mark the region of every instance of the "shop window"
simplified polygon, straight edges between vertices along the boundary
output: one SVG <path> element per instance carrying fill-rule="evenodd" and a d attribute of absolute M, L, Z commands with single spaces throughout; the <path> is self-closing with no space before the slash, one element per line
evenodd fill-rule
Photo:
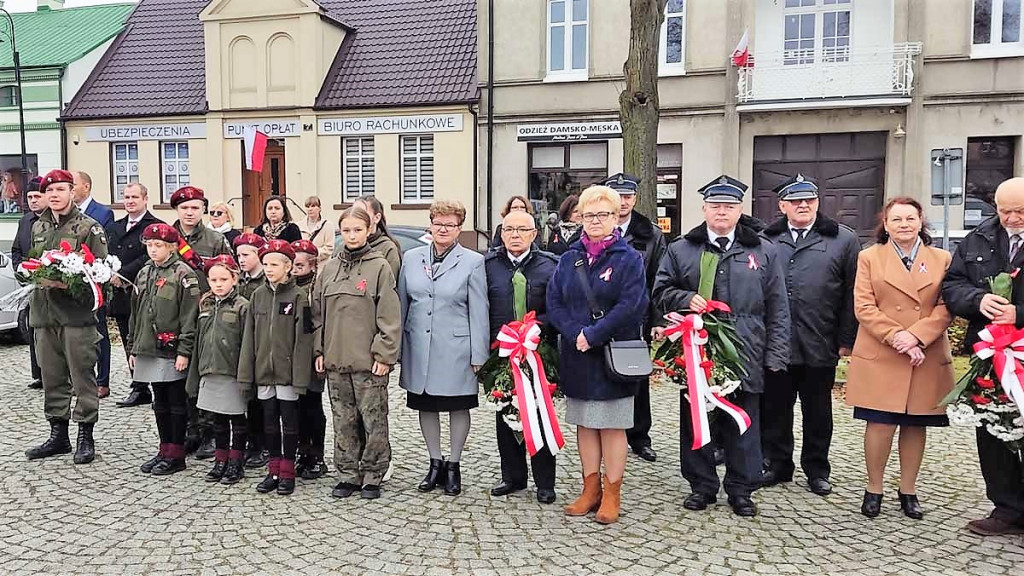
<path fill-rule="evenodd" d="M 664 75 L 680 74 L 684 73 L 685 47 L 685 0 L 667 0 L 665 19 L 662 25 L 661 30 L 659 57 L 660 61 L 660 73 Z"/>
<path fill-rule="evenodd" d="M 433 136 L 428 135 L 420 136 L 402 136 L 401 140 L 402 202 L 417 203 L 433 201 L 434 195 L 434 145 Z"/>
<path fill-rule="evenodd" d="M 973 228 L 996 213 L 994 197 L 996 189 L 1000 183 L 1014 176 L 1015 137 L 980 137 L 968 139 L 965 186 L 964 228 Z"/>
<path fill-rule="evenodd" d="M 580 194 L 583 189 L 607 177 L 608 173 L 607 169 L 608 161 L 607 142 L 592 143 L 560 144 L 531 144 L 529 148 L 529 195 L 540 212 L 555 212 L 569 194 Z"/>
<path fill-rule="evenodd" d="M 139 165 L 138 146 L 137 142 L 120 142 L 111 144 L 111 169 L 113 177 L 113 184 L 112 197 L 115 204 L 123 204 L 123 190 L 130 183 L 139 181 Z"/>
<path fill-rule="evenodd" d="M 190 183 L 189 160 L 189 146 L 187 142 L 161 142 L 162 190 L 161 200 L 165 204 L 169 204 L 171 195 L 178 189 Z"/>
<path fill-rule="evenodd" d="M 547 79 L 552 80 L 574 80 L 587 78 L 588 60 L 588 15 L 589 9 L 588 0 L 549 0 L 548 5 L 547 64 Z"/>
<path fill-rule="evenodd" d="M 343 201 L 349 203 L 366 194 L 374 194 L 375 188 L 374 137 L 358 137 L 356 138 L 344 138 L 342 143 L 344 154 L 343 167 L 344 196 Z"/>
<path fill-rule="evenodd" d="M 1022 42 L 1022 0 L 974 0 L 972 28 L 972 56 L 1018 56 L 1024 53 L 1024 42 Z"/>

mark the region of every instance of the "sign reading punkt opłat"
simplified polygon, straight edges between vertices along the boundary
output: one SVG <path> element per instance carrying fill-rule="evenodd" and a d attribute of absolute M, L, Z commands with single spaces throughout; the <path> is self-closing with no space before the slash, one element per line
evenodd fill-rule
<path fill-rule="evenodd" d="M 553 124 L 523 124 L 517 125 L 517 141 L 565 141 L 588 140 L 602 140 L 621 137 L 621 123 L 617 121 L 598 122 L 563 123 Z"/>
<path fill-rule="evenodd" d="M 461 131 L 463 127 L 463 116 L 459 114 L 442 114 L 438 115 L 394 116 L 372 117 L 337 118 L 320 119 L 319 124 L 319 135 L 357 135 L 403 133 L 427 133 Z"/>
<path fill-rule="evenodd" d="M 296 137 L 301 135 L 302 127 L 300 122 L 296 119 L 280 118 L 270 118 L 250 121 L 232 122 L 225 122 L 223 128 L 225 139 L 239 139 L 244 138 L 244 133 L 247 126 L 255 126 L 257 130 L 272 138 Z"/>
<path fill-rule="evenodd" d="M 86 141 L 109 141 L 172 140 L 201 139 L 206 137 L 206 123 L 185 123 L 183 124 L 160 124 L 94 126 L 85 128 Z"/>

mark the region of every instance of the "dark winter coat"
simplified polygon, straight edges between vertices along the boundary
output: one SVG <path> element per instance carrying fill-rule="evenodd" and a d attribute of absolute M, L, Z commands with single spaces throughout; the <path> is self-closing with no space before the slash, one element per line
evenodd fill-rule
<path fill-rule="evenodd" d="M 1024 266 L 1024 250 L 1020 251 L 1013 262 L 1008 262 L 1009 248 L 1009 237 L 996 215 L 982 223 L 973 230 L 959 243 L 942 285 L 942 297 L 948 309 L 955 315 L 967 320 L 969 325 L 963 351 L 968 352 L 978 340 L 978 334 L 990 321 L 980 311 L 980 303 L 983 296 L 991 292 L 987 278 Z M 1016 306 L 1016 328 L 1024 327 L 1024 274 L 1020 274 L 1013 281 L 1012 303 Z"/>
<path fill-rule="evenodd" d="M 32 246 L 32 226 L 40 216 L 33 212 L 29 211 L 22 216 L 19 222 L 17 232 L 11 248 L 12 269 L 16 270 L 21 263 L 27 258 Z"/>
<path fill-rule="evenodd" d="M 239 278 L 238 288 L 239 294 L 247 299 L 251 299 L 257 288 L 266 284 L 266 278 L 261 268 L 255 275 L 251 276 L 244 272 Z"/>
<path fill-rule="evenodd" d="M 487 277 L 489 308 L 490 340 L 494 341 L 499 331 L 503 325 L 515 320 L 512 278 L 515 271 L 505 247 L 495 249 L 485 257 L 485 269 Z M 547 316 L 546 296 L 548 285 L 557 266 L 558 260 L 553 254 L 531 249 L 520 268 L 527 281 L 526 302 L 526 310 L 537 312 L 537 318 L 546 334 L 554 334 L 554 330 L 550 328 Z"/>
<path fill-rule="evenodd" d="M 214 375 L 225 376 L 235 379 L 237 375 L 244 328 L 249 306 L 248 301 L 235 290 L 221 300 L 212 293 L 205 294 L 200 300 L 195 345 L 190 364 L 186 388 L 190 396 L 194 397 L 198 395 L 200 382 L 202 377 Z"/>
<path fill-rule="evenodd" d="M 784 271 L 791 315 L 791 345 L 790 364 L 823 367 L 835 366 L 838 362 L 838 348 L 853 348 L 858 327 L 853 306 L 853 294 L 860 244 L 855 231 L 819 213 L 814 223 L 798 247 L 792 237 L 787 218 L 783 217 L 764 230 L 764 234 L 775 243 L 778 258 Z"/>
<path fill-rule="evenodd" d="M 306 289 L 297 285 L 293 278 L 275 288 L 268 283 L 258 288 L 251 299 L 242 342 L 237 378 L 240 383 L 259 386 L 292 385 L 301 395 L 309 387 L 313 372 L 313 333 L 312 316 Z"/>
<path fill-rule="evenodd" d="M 637 384 L 626 384 L 610 378 L 605 367 L 603 346 L 612 340 L 635 340 L 640 338 L 644 320 L 649 307 L 648 293 L 644 280 L 644 263 L 641 255 L 621 239 L 605 250 L 594 263 L 588 266 L 586 253 L 581 242 L 575 243 L 560 259 L 547 289 L 547 320 L 561 335 L 559 372 L 564 393 L 571 398 L 589 400 L 605 400 L 634 396 L 637 390 Z M 595 299 L 605 314 L 601 319 L 594 321 L 576 270 L 577 263 L 586 268 Z M 586 352 L 577 351 L 576 341 L 581 329 L 591 348 Z"/>
<path fill-rule="evenodd" d="M 169 260 L 159 265 L 152 261 L 142 268 L 136 278 L 137 293 L 133 296 L 131 303 L 131 328 L 126 338 L 126 345 L 133 355 L 142 355 L 172 359 L 178 356 L 191 357 L 194 346 L 200 293 L 198 275 L 178 257 L 177 252 L 172 252 Z M 160 332 L 174 334 L 178 343 L 172 347 L 159 347 L 157 336 Z"/>
<path fill-rule="evenodd" d="M 667 248 L 666 240 L 660 228 L 645 216 L 634 210 L 623 239 L 643 257 L 644 265 L 644 275 L 649 297 L 653 288 L 658 268 Z M 652 299 L 645 321 L 644 328 L 645 338 L 649 338 L 649 327 L 655 324 L 660 316 L 656 312 Z"/>
<path fill-rule="evenodd" d="M 128 216 L 115 221 L 107 230 L 109 236 L 108 245 L 110 254 L 117 256 L 121 262 L 120 274 L 133 284 L 141 268 L 149 261 L 148 251 L 140 236 L 147 226 L 163 222 L 147 211 L 131 229 L 127 231 Z M 131 312 L 131 297 L 132 289 L 129 284 L 122 288 L 114 288 L 108 307 L 109 315 L 127 317 Z"/>
<path fill-rule="evenodd" d="M 729 250 L 720 256 L 712 299 L 726 302 L 731 308 L 736 324 L 738 335 L 744 346 L 747 359 L 747 376 L 741 379 L 742 390 L 760 394 L 764 388 L 764 368 L 774 371 L 785 371 L 790 359 L 790 316 L 782 267 L 773 244 L 756 233 L 754 229 L 741 222 L 736 229 L 735 240 Z M 658 272 L 653 292 L 659 313 L 687 311 L 699 285 L 701 255 L 707 250 L 719 250 L 710 244 L 706 224 L 702 224 L 671 244 Z"/>

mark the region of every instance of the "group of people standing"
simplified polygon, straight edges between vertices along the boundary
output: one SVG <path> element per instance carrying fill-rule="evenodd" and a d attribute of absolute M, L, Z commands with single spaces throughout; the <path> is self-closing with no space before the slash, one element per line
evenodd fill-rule
<path fill-rule="evenodd" d="M 921 205 L 909 198 L 892 198 L 881 214 L 875 245 L 862 251 L 855 232 L 820 213 L 817 185 L 798 174 L 776 188 L 783 217 L 767 226 L 741 212 L 747 185 L 725 175 L 702 187 L 704 223 L 668 244 L 657 226 L 634 210 L 639 179 L 619 173 L 562 204 L 558 226 L 541 251 L 529 200 L 512 198 L 490 251 L 484 256 L 458 243 L 467 212 L 461 203 L 437 200 L 430 207 L 430 244 L 401 253 L 388 234 L 381 204 L 369 196 L 343 211 L 336 232 L 319 219 L 319 200 L 310 198 L 308 222 L 295 224 L 281 198 L 270 198 L 255 234 L 237 234 L 231 242 L 201 221 L 208 204 L 199 188 L 183 187 L 170 200 L 179 217 L 173 226 L 156 221 L 145 209 L 145 188 L 126 198 L 125 231 L 136 231 L 145 252 L 120 289 L 130 309 L 122 331 L 136 386 L 152 387 L 160 449 L 141 471 L 164 476 L 184 469 L 190 427 L 210 429 L 215 448 L 208 481 L 234 484 L 254 465 L 268 469 L 257 491 L 291 494 L 297 476 L 314 478 L 326 472 L 321 392 L 329 391 L 334 432 L 335 497 L 378 498 L 390 466 L 387 376 L 400 359 L 407 407 L 416 410 L 429 461 L 419 490 L 456 495 L 463 490 L 460 463 L 478 398 L 477 377 L 500 327 L 533 311 L 544 327 L 543 337 L 557 346 L 567 422 L 576 426 L 584 488 L 564 512 L 610 524 L 618 519 L 628 450 L 651 462 L 649 387 L 610 377 L 600 349 L 613 340 L 662 339 L 667 312 L 705 312 L 709 302 L 699 294 L 704 253 L 717 255 L 712 299 L 728 303 L 747 359 L 746 373 L 732 401 L 749 415 L 752 426 L 743 434 L 725 418 L 713 420 L 713 444 L 693 451 L 688 394 L 680 391 L 680 468 L 692 491 L 682 505 L 697 512 L 715 503 L 722 484 L 735 514 L 756 516 L 755 490 L 794 478 L 793 409 L 800 398 L 805 439 L 800 460 L 810 492 L 826 497 L 832 490 L 828 455 L 832 432 L 831 390 L 839 357 L 852 355 L 846 398 L 866 425 L 864 443 L 868 479 L 861 512 L 872 518 L 881 512 L 884 467 L 898 428 L 901 469 L 899 507 L 912 519 L 924 515 L 914 487 L 928 427 L 947 424 L 939 400 L 953 385 L 946 328 L 955 314 L 969 319 L 972 335 L 987 322 L 1024 325 L 1016 304 L 986 292 L 985 278 L 1023 263 L 1024 179 L 1007 180 L 995 195 L 999 215 L 967 235 L 954 256 L 931 246 Z M 79 422 L 78 463 L 94 456 L 96 319 L 87 306 L 52 287 L 33 292 L 31 315 L 36 347 L 48 355 L 42 376 L 51 435 L 29 458 L 69 453 L 68 419 Z M 39 183 L 47 204 L 32 227 L 32 249 L 51 249 L 61 238 L 106 254 L 104 227 L 82 214 L 72 198 L 74 175 L 54 170 Z M 996 534 L 1024 531 L 1024 497 L 1020 457 L 979 429 L 978 445 L 989 496 L 997 506 L 990 517 L 970 524 L 977 533 Z M 495 421 L 502 479 L 490 492 L 500 497 L 527 488 L 527 452 L 500 414 Z M 555 502 L 555 457 L 546 446 L 530 459 L 538 502 Z M 449 414 L 449 454 L 444 456 L 440 415 Z M 719 456 L 726 464 L 724 482 L 716 472 Z M 72 387 L 79 397 L 71 414 Z"/>

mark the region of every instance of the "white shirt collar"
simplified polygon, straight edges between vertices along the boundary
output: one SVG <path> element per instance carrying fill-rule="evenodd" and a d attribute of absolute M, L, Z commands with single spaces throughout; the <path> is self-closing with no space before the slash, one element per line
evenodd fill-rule
<path fill-rule="evenodd" d="M 724 237 L 728 239 L 727 249 L 731 247 L 735 239 L 735 228 L 726 235 L 720 235 L 714 232 L 708 227 L 707 234 L 708 232 L 709 243 L 713 244 L 717 244 L 715 239 L 719 238 Z"/>
<path fill-rule="evenodd" d="M 87 208 L 92 202 L 91 194 L 90 196 L 85 199 L 82 203 L 78 205 L 79 210 L 83 212 L 87 209 Z"/>
<path fill-rule="evenodd" d="M 803 227 L 798 227 L 794 226 L 790 221 L 788 224 L 791 235 L 795 242 L 796 238 L 797 240 L 799 230 L 805 230 L 809 232 L 814 226 L 815 220 L 812 220 L 810 223 Z"/>
<path fill-rule="evenodd" d="M 529 248 L 518 257 L 513 256 L 510 252 L 506 252 L 509 259 L 513 265 L 518 265 L 522 263 L 530 253 L 530 249 Z"/>
<path fill-rule="evenodd" d="M 619 224 L 618 227 L 620 230 L 622 235 L 625 236 L 625 233 L 626 234 L 632 218 L 631 213 L 629 219 L 626 220 L 626 222 Z"/>

